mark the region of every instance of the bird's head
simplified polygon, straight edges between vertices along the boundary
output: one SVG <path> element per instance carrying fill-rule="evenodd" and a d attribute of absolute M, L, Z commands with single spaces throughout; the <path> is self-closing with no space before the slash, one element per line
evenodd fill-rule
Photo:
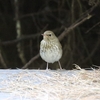
<path fill-rule="evenodd" d="M 45 31 L 43 35 L 42 33 L 43 37 L 43 39 L 46 40 L 50 41 L 49 40 L 51 41 L 56 39 L 57 38 L 53 32 L 51 31 Z"/>

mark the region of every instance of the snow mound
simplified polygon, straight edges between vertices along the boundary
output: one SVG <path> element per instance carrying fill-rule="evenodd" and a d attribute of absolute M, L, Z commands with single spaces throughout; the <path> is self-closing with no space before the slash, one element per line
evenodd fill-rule
<path fill-rule="evenodd" d="M 83 70 L 69 70 L 71 71 L 63 70 L 0 70 L 0 100 L 100 100 L 100 70 L 93 70 L 89 71 Z"/>

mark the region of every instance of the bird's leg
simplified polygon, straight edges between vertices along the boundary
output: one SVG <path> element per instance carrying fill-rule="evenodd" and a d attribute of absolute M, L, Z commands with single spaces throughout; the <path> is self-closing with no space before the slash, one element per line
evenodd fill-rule
<path fill-rule="evenodd" d="M 47 64 L 46 70 L 48 70 L 48 61 Z"/>
<path fill-rule="evenodd" d="M 61 70 L 62 70 L 62 69 L 60 61 L 58 61 L 59 66 Z"/>

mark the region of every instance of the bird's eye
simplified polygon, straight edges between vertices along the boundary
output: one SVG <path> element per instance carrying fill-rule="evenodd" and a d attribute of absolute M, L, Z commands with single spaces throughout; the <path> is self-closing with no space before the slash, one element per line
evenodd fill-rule
<path fill-rule="evenodd" d="M 50 36 L 51 36 L 51 34 L 47 35 Z"/>

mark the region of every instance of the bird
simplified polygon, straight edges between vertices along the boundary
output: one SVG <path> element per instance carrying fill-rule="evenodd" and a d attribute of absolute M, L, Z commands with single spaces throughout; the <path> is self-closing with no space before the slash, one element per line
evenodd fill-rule
<path fill-rule="evenodd" d="M 58 62 L 60 69 L 62 69 L 61 64 L 59 60 L 60 60 L 62 56 L 62 51 L 63 53 L 62 48 L 62 46 L 60 42 L 59 41 L 59 40 L 56 36 L 53 31 L 48 30 L 46 31 L 42 34 L 43 38 L 41 42 L 40 43 L 40 55 L 42 59 L 46 62 L 47 62 L 46 70 L 47 69 L 48 71 L 48 64 L 51 63 Z"/>

